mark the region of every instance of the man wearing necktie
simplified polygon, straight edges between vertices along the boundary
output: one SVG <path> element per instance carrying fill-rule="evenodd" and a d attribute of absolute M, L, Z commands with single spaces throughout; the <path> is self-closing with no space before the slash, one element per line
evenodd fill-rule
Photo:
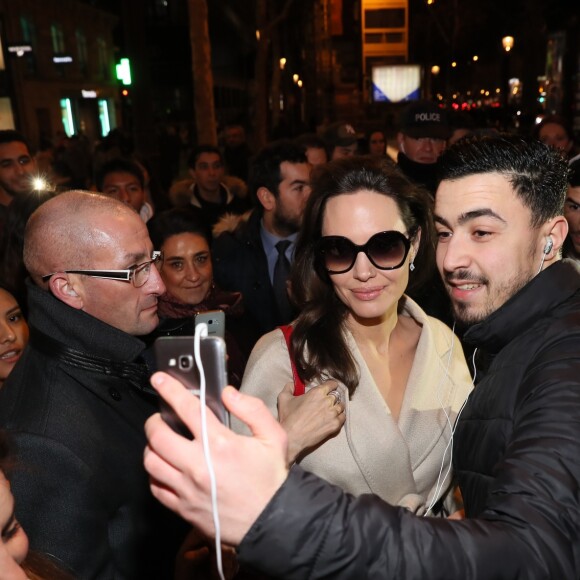
<path fill-rule="evenodd" d="M 220 221 L 214 229 L 214 244 L 212 250 L 214 262 L 214 276 L 218 285 L 226 290 L 242 292 L 246 309 L 256 322 L 259 333 L 267 333 L 278 325 L 290 323 L 294 315 L 288 295 L 288 279 L 297 235 L 301 226 L 303 213 L 310 191 L 310 174 L 311 168 L 301 147 L 290 141 L 278 141 L 267 146 L 253 160 L 250 170 L 249 189 L 257 203 L 255 209 L 241 217 L 228 216 Z"/>

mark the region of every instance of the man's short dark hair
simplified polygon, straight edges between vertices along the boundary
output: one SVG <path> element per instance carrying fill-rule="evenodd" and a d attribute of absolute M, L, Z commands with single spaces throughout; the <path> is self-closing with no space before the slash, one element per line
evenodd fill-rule
<path fill-rule="evenodd" d="M 122 172 L 132 174 L 139 182 L 141 188 L 145 188 L 145 180 L 143 172 L 137 163 L 125 158 L 116 158 L 108 161 L 101 165 L 96 172 L 95 177 L 95 183 L 98 191 L 102 191 L 104 182 L 107 175 L 114 172 Z"/>
<path fill-rule="evenodd" d="M 0 144 L 5 144 L 13 142 L 19 142 L 25 145 L 29 152 L 31 151 L 29 144 L 26 138 L 20 133 L 14 130 L 0 130 Z"/>
<path fill-rule="evenodd" d="M 194 147 L 191 152 L 188 158 L 187 164 L 190 169 L 195 169 L 196 164 L 200 156 L 205 153 L 213 153 L 219 156 L 220 162 L 224 163 L 222 153 L 218 147 L 213 145 L 203 144 Z"/>
<path fill-rule="evenodd" d="M 462 140 L 445 151 L 440 158 L 440 180 L 453 180 L 477 174 L 497 173 L 505 176 L 524 205 L 530 209 L 532 215 L 531 222 L 532 227 L 537 227 L 554 217 L 563 214 L 563 206 L 567 191 L 568 164 L 561 152 L 532 138 L 505 134 L 494 136 L 476 137 Z"/>
<path fill-rule="evenodd" d="M 259 188 L 264 187 L 268 189 L 273 195 L 277 197 L 279 192 L 279 185 L 282 179 L 280 167 L 283 162 L 287 162 L 295 164 L 304 163 L 308 163 L 306 155 L 303 147 L 292 141 L 288 140 L 281 140 L 273 142 L 262 149 L 252 160 L 250 168 L 249 185 L 249 190 L 254 199 Z"/>

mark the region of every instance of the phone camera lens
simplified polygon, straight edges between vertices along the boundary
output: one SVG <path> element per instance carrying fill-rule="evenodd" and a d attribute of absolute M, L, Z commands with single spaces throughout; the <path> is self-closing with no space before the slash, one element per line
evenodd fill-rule
<path fill-rule="evenodd" d="M 189 355 L 183 355 L 179 357 L 179 368 L 182 370 L 188 370 L 192 368 L 192 357 Z"/>

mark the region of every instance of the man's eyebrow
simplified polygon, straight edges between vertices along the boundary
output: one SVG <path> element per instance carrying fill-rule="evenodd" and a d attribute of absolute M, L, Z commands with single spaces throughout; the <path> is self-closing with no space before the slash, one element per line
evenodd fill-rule
<path fill-rule="evenodd" d="M 489 208 L 483 208 L 481 209 L 477 209 L 460 214 L 457 220 L 458 225 L 464 225 L 465 223 L 480 217 L 487 217 L 500 222 L 505 225 L 508 223 L 498 214 Z M 434 215 L 434 219 L 436 223 L 439 223 L 446 227 L 451 228 L 450 224 L 445 219 L 438 215 Z"/>
<path fill-rule="evenodd" d="M 433 218 L 435 222 L 440 224 L 447 228 L 451 229 L 451 227 L 449 223 L 443 218 L 442 217 L 435 214 L 434 214 Z"/>
<path fill-rule="evenodd" d="M 126 263 L 137 264 L 144 262 L 142 261 L 147 261 L 150 257 L 150 256 L 141 252 L 137 253 L 126 254 L 123 261 Z"/>

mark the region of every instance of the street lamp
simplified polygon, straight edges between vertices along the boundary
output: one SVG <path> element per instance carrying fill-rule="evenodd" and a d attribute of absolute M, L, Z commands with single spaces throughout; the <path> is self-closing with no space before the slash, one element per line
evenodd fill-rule
<path fill-rule="evenodd" d="M 502 38 L 502 45 L 506 53 L 507 52 L 508 52 L 513 48 L 514 44 L 514 37 L 510 36 L 506 36 Z"/>
<path fill-rule="evenodd" d="M 437 65 L 433 65 L 431 69 L 431 73 L 434 75 L 438 75 L 440 72 L 440 67 Z"/>

